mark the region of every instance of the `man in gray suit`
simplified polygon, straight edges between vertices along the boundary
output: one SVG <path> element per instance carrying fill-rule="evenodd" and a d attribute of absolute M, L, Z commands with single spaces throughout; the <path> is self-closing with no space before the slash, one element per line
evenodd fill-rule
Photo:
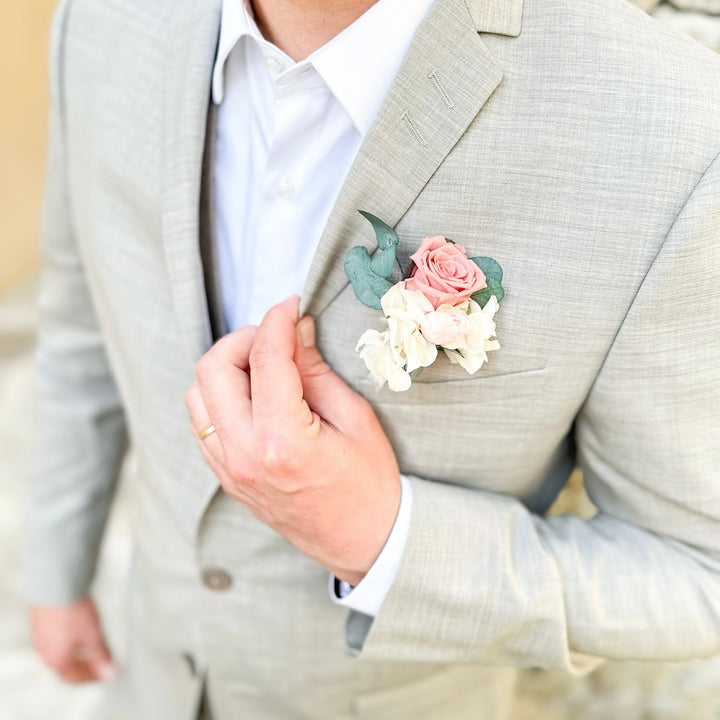
<path fill-rule="evenodd" d="M 57 15 L 53 46 L 53 119 L 43 243 L 47 265 L 40 319 L 38 452 L 30 496 L 27 583 L 36 647 L 68 681 L 99 679 L 114 672 L 88 592 L 100 537 L 129 436 L 136 464 L 131 490 L 135 535 L 124 684 L 134 717 L 193 718 L 204 694 L 215 718 L 505 718 L 517 666 L 585 672 L 606 657 L 678 660 L 720 652 L 720 354 L 717 310 L 720 297 L 720 59 L 688 38 L 678 37 L 623 0 L 438 0 L 410 5 L 389 0 L 335 3 L 254 1 L 254 16 L 237 1 L 66 0 Z M 507 295 L 496 318 L 501 347 L 473 377 L 442 357 L 401 393 L 375 389 L 354 350 L 358 339 L 380 316 L 357 301 L 342 266 L 351 246 L 374 247 L 373 232 L 357 210 L 367 210 L 397 229 L 402 265 L 426 236 L 442 234 L 503 265 Z M 599 512 L 592 520 L 542 516 L 577 463 Z M 299 216 L 311 252 L 292 255 L 303 243 L 282 244 Z M 274 171 L 290 158 L 306 185 Z M 285 117 L 282 104 L 326 94 Z M 310 145 L 297 140 L 307 128 L 321 128 Z M 303 296 L 266 310 L 296 288 Z M 317 194 L 293 206 L 294 192 Z M 358 73 L 342 58 L 362 58 Z"/>

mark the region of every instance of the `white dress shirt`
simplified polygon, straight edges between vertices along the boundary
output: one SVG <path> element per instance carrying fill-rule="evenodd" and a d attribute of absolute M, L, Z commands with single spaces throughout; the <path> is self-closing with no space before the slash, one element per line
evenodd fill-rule
<path fill-rule="evenodd" d="M 293 294 L 302 293 L 316 247 L 345 178 L 418 27 L 434 0 L 381 0 L 329 42 L 298 64 L 262 36 L 244 0 L 223 0 L 219 47 L 212 79 L 213 101 L 219 105 L 215 178 L 217 245 L 224 317 L 229 330 L 260 322 L 269 308 Z M 340 597 L 335 593 L 334 578 L 330 577 L 330 594 L 335 602 L 375 617 L 394 579 L 408 533 L 412 502 L 410 482 L 401 476 L 402 492 L 400 507 L 390 536 L 373 567 L 355 589 L 339 582 Z"/>

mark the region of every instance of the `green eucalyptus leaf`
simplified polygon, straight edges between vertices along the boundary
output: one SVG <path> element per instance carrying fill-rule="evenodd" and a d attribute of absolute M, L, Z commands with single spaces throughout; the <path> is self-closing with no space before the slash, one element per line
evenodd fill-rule
<path fill-rule="evenodd" d="M 487 286 L 482 290 L 475 293 L 471 296 L 471 299 L 478 303 L 483 308 L 489 300 L 491 296 L 495 296 L 498 302 L 501 302 L 505 294 L 501 283 L 495 278 L 491 276 L 486 276 L 487 280 Z"/>
<path fill-rule="evenodd" d="M 378 310 L 382 309 L 381 298 L 392 286 L 391 282 L 374 272 L 371 266 L 372 262 L 367 249 L 363 246 L 355 246 L 347 254 L 345 260 L 345 271 L 352 285 L 357 299 L 368 307 Z"/>
<path fill-rule="evenodd" d="M 390 226 L 375 216 L 360 209 L 360 214 L 370 222 L 375 232 L 377 240 L 378 246 L 382 251 L 397 246 L 399 242 L 399 238 L 395 230 Z"/>
<path fill-rule="evenodd" d="M 371 269 L 378 275 L 389 280 L 395 261 L 395 247 L 391 247 L 384 250 L 379 250 L 373 257 L 371 261 Z"/>
<path fill-rule="evenodd" d="M 494 258 L 486 257 L 472 257 L 471 259 L 483 272 L 488 279 L 493 278 L 501 284 L 503 277 L 503 272 L 501 267 Z"/>

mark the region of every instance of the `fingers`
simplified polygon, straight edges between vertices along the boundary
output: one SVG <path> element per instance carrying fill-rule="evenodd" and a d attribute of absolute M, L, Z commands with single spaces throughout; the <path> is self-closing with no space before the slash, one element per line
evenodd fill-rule
<path fill-rule="evenodd" d="M 253 326 L 247 326 L 226 336 L 216 343 L 196 365 L 197 392 L 191 388 L 186 395 L 186 402 L 196 436 L 212 424 L 222 445 L 232 444 L 249 435 L 253 414 L 250 381 L 248 373 L 250 354 L 257 328 Z M 212 447 L 217 438 L 208 437 L 203 441 Z"/>
<path fill-rule="evenodd" d="M 185 395 L 185 404 L 189 414 L 192 434 L 198 442 L 203 455 L 208 456 L 215 462 L 224 459 L 223 447 L 217 434 L 213 423 L 210 418 L 197 381 L 188 390 Z M 209 433 L 202 437 L 200 433 Z"/>
<path fill-rule="evenodd" d="M 294 360 L 300 374 L 304 397 L 311 410 L 317 413 L 324 421 L 341 430 L 346 428 L 360 409 L 359 404 L 363 402 L 362 398 L 349 387 L 324 361 L 315 344 L 315 327 L 313 317 L 305 316 L 297 324 L 297 346 Z"/>
<path fill-rule="evenodd" d="M 187 391 L 185 395 L 185 404 L 189 415 L 191 426 L 191 430 L 196 439 L 201 440 L 199 436 L 201 432 L 207 431 L 212 424 L 197 381 Z M 206 439 L 209 439 L 209 435 Z"/>
<path fill-rule="evenodd" d="M 116 670 L 101 630 L 100 623 L 93 601 L 89 597 L 85 597 L 67 606 L 53 607 L 30 606 L 30 618 L 33 636 L 33 644 L 44 663 L 55 671 L 66 682 L 79 683 L 110 679 L 116 675 Z"/>
<path fill-rule="evenodd" d="M 88 638 L 84 643 L 72 647 L 56 669 L 59 676 L 68 683 L 81 683 L 97 681 L 108 681 L 114 679 L 117 673 L 114 663 L 102 637 Z"/>
<path fill-rule="evenodd" d="M 266 437 L 270 433 L 290 434 L 300 428 L 305 428 L 313 423 L 313 416 L 303 398 L 303 388 L 300 376 L 294 361 L 296 346 L 296 328 L 299 298 L 293 297 L 271 309 L 265 316 L 257 332 L 249 358 L 253 409 L 253 422 L 261 437 Z"/>
<path fill-rule="evenodd" d="M 103 638 L 99 625 L 91 630 L 91 635 L 82 646 L 85 664 L 90 666 L 98 679 L 105 680 L 109 680 L 115 677 L 116 671 L 110 652 Z"/>
<path fill-rule="evenodd" d="M 233 467 L 236 472 L 242 467 L 250 471 L 246 460 L 247 450 L 234 433 L 244 432 L 249 436 L 249 425 L 252 414 L 249 378 L 247 374 L 249 352 L 257 327 L 247 326 L 241 330 L 226 336 L 213 347 L 197 368 L 198 381 L 189 388 L 185 395 L 185 403 L 190 417 L 191 429 L 203 456 L 225 491 L 230 493 L 252 511 L 256 510 L 253 498 L 232 480 L 227 466 Z M 212 418 L 206 405 L 200 382 L 207 398 L 221 398 L 222 387 L 229 387 L 235 394 L 236 407 L 240 408 L 241 418 L 229 417 L 223 403 L 215 403 Z M 200 436 L 211 429 L 212 433 Z"/>
<path fill-rule="evenodd" d="M 67 683 L 76 684 L 99 681 L 99 679 L 96 675 L 93 668 L 85 662 L 74 658 L 68 658 L 60 667 L 54 668 L 60 678 Z"/>

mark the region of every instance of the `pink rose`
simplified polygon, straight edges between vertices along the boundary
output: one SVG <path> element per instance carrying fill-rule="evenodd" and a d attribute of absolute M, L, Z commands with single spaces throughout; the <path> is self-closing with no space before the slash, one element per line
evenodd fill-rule
<path fill-rule="evenodd" d="M 454 349 L 464 344 L 464 337 L 471 329 L 469 320 L 466 314 L 458 312 L 433 311 L 426 314 L 421 322 L 421 333 L 428 342 Z"/>
<path fill-rule="evenodd" d="M 416 266 L 410 279 L 405 281 L 405 288 L 412 291 L 421 291 L 436 309 L 444 303 L 455 306 L 470 298 L 472 294 L 486 287 L 486 277 L 480 268 L 466 256 L 463 245 L 449 243 L 442 235 L 423 239 L 420 248 L 410 257 Z"/>

